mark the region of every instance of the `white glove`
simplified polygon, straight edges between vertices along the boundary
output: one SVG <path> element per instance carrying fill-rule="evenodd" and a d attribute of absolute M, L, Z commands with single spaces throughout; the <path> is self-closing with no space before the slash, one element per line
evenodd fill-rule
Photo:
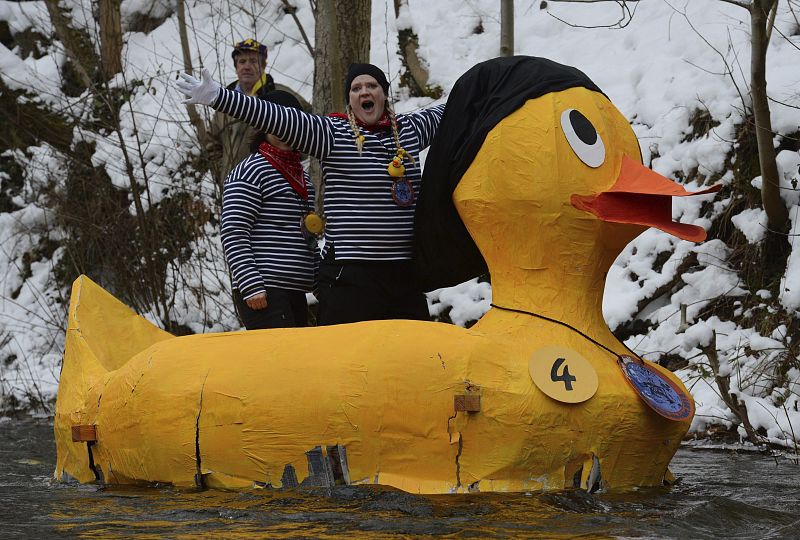
<path fill-rule="evenodd" d="M 209 106 L 214 102 L 217 97 L 221 85 L 212 79 L 210 71 L 205 67 L 202 71 L 202 80 L 199 80 L 188 74 L 184 73 L 180 74 L 181 79 L 176 82 L 178 89 L 188 98 L 182 101 L 183 104 L 200 104 Z"/>

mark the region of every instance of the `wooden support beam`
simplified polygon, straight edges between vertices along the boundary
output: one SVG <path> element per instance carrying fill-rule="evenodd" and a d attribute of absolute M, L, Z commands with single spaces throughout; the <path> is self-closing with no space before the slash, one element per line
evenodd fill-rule
<path fill-rule="evenodd" d="M 72 442 L 97 442 L 96 425 L 73 425 L 71 429 L 72 431 Z"/>
<path fill-rule="evenodd" d="M 481 408 L 480 403 L 480 394 L 461 394 L 454 396 L 454 410 L 457 412 L 480 412 Z"/>

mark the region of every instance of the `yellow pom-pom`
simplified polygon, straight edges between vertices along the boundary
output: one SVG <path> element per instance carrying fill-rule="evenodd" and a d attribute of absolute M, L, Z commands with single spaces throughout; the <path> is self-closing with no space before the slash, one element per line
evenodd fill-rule
<path fill-rule="evenodd" d="M 320 216 L 315 213 L 310 213 L 305 216 L 304 221 L 305 226 L 308 231 L 313 234 L 318 235 L 322 233 L 324 229 L 324 224 L 323 220 Z"/>
<path fill-rule="evenodd" d="M 402 177 L 405 173 L 405 168 L 400 158 L 396 156 L 390 163 L 387 169 L 390 176 L 395 177 Z"/>

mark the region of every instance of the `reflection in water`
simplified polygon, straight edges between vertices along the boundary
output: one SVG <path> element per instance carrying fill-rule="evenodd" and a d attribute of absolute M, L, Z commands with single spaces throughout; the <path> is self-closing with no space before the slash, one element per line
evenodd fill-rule
<path fill-rule="evenodd" d="M 783 458 L 774 459 L 756 454 L 697 452 L 682 448 L 670 467 L 682 481 L 671 489 L 651 489 L 622 494 L 590 494 L 577 490 L 538 494 L 488 494 L 420 496 L 378 486 L 345 486 L 332 489 L 225 491 L 178 490 L 169 486 L 134 487 L 61 484 L 50 481 L 55 461 L 52 425 L 45 421 L 22 419 L 0 422 L 0 535 L 4 538 L 51 538 L 55 537 L 106 538 L 262 538 L 330 537 L 389 538 L 397 535 L 520 538 L 796 538 L 800 538 L 800 521 L 796 512 L 800 505 L 800 467 Z"/>

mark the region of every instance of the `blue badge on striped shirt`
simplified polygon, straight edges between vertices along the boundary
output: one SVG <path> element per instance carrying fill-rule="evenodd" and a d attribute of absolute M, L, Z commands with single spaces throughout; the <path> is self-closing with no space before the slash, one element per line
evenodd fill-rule
<path fill-rule="evenodd" d="M 415 198 L 415 194 L 412 183 L 406 178 L 404 177 L 393 181 L 392 190 L 392 197 L 394 201 L 398 206 L 405 207 L 411 206 L 414 202 Z"/>

